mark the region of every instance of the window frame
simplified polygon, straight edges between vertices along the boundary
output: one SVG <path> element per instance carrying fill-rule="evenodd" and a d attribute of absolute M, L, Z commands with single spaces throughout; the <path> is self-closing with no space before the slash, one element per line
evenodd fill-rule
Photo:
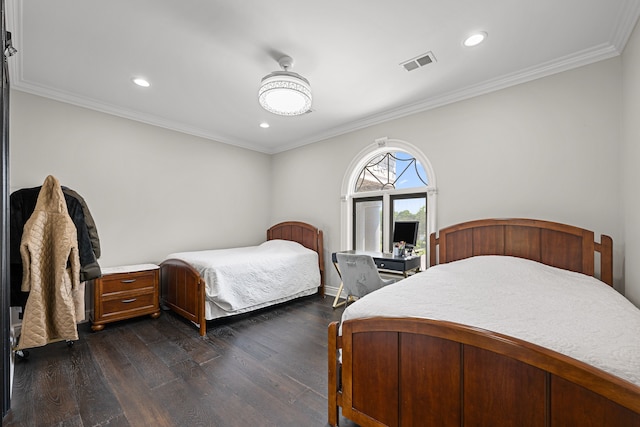
<path fill-rule="evenodd" d="M 427 221 L 425 230 L 427 242 L 426 254 L 423 258 L 423 268 L 426 268 L 429 258 L 429 237 L 436 229 L 437 201 L 437 181 L 435 173 L 429 159 L 415 146 L 402 140 L 390 139 L 385 137 L 377 139 L 358 153 L 352 160 L 345 172 L 341 189 L 341 209 L 340 250 L 348 250 L 354 248 L 353 222 L 354 198 L 377 197 L 383 197 L 383 224 L 389 224 L 390 212 L 385 206 L 389 206 L 390 194 L 396 195 L 426 193 L 427 197 Z M 394 151 L 402 151 L 411 155 L 420 162 L 425 172 L 428 184 L 424 187 L 396 190 L 383 190 L 355 193 L 355 186 L 360 172 L 369 161 L 380 154 Z M 388 232 L 383 232 L 383 248 L 389 247 L 391 237 Z"/>
<path fill-rule="evenodd" d="M 381 208 L 383 215 L 381 229 L 382 242 L 381 243 L 383 249 L 384 247 L 384 234 L 385 230 L 384 215 L 384 206 L 385 208 L 384 199 L 382 196 L 368 196 L 366 197 L 353 197 L 352 200 L 353 205 L 352 210 L 352 224 L 355 224 L 357 220 L 357 213 L 356 204 L 360 202 L 379 201 L 381 202 Z M 355 227 L 352 227 L 352 239 L 351 248 L 356 248 L 356 243 L 357 231 Z"/>
<path fill-rule="evenodd" d="M 424 198 L 425 202 L 425 208 L 426 212 L 425 225 L 426 226 L 427 219 L 429 215 L 427 201 L 427 197 L 428 197 L 426 192 L 420 191 L 421 192 L 407 193 L 400 193 L 394 192 L 389 195 L 389 214 L 390 222 L 389 220 L 388 241 L 389 245 L 387 248 L 390 253 L 392 251 L 393 239 L 393 227 L 390 226 L 394 223 L 393 219 L 394 209 L 394 200 L 413 199 Z M 425 238 L 425 255 L 428 244 L 429 236 L 427 235 Z"/>

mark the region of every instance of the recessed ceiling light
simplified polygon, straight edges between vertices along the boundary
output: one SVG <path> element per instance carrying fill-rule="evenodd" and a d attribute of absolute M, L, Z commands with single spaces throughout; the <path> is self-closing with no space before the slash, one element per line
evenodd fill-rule
<path fill-rule="evenodd" d="M 267 123 L 265 122 L 261 122 L 259 126 L 262 128 L 266 128 L 265 129 L 270 127 L 271 126 Z"/>
<path fill-rule="evenodd" d="M 481 43 L 485 40 L 487 36 L 487 32 L 479 32 L 474 34 L 473 34 L 464 40 L 463 44 L 468 47 L 472 47 L 477 45 Z"/>
<path fill-rule="evenodd" d="M 142 78 L 134 78 L 133 81 L 136 85 L 143 87 L 149 87 L 150 85 L 150 84 L 146 79 Z"/>

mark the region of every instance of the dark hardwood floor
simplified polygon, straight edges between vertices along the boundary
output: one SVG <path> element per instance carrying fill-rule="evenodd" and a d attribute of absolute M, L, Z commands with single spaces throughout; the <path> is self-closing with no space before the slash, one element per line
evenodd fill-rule
<path fill-rule="evenodd" d="M 29 350 L 29 358 L 16 364 L 10 413 L 2 420 L 4 426 L 327 426 L 327 325 L 340 317 L 343 309 L 333 310 L 331 297 L 312 296 L 252 314 L 228 320 L 209 322 L 206 338 L 199 338 L 196 327 L 167 311 L 156 320 L 146 317 L 108 324 L 102 332 L 91 332 L 88 323 L 79 325 L 80 339 L 70 348 L 63 342 Z M 341 418 L 341 426 L 354 427 L 352 422 Z"/>

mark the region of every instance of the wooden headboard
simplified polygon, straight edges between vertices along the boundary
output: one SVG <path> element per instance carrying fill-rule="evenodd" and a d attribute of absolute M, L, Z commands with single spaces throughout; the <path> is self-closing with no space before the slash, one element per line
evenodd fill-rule
<path fill-rule="evenodd" d="M 324 296 L 324 271 L 323 248 L 323 231 L 314 226 L 303 222 L 295 221 L 288 221 L 274 225 L 267 230 L 267 240 L 272 240 L 277 239 L 293 241 L 297 242 L 314 251 L 318 254 L 319 267 L 320 271 L 321 288 L 320 293 Z"/>
<path fill-rule="evenodd" d="M 440 264 L 480 255 L 501 255 L 514 256 L 533 260 L 559 268 L 591 275 L 595 275 L 595 253 L 600 252 L 600 279 L 613 287 L 612 238 L 601 234 L 599 244 L 594 239 L 594 232 L 574 226 L 542 220 L 526 219 L 482 219 L 463 223 L 447 227 L 439 231 L 438 237 L 434 232 L 430 237 L 430 265 Z"/>

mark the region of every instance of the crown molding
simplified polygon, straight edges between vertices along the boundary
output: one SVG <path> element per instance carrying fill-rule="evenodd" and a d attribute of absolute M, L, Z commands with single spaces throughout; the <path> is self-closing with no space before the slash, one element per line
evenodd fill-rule
<path fill-rule="evenodd" d="M 611 44 L 617 48 L 618 52 L 622 53 L 637 23 L 640 16 L 640 3 L 636 0 L 625 0 L 620 8 L 618 17 L 616 20 L 617 24 L 610 35 Z"/>
<path fill-rule="evenodd" d="M 614 57 L 621 54 L 633 31 L 640 15 L 640 2 L 636 0 L 625 0 L 619 10 L 618 22 L 611 34 L 609 42 L 541 64 L 511 73 L 483 82 L 380 113 L 317 133 L 303 139 L 271 149 L 239 140 L 228 135 L 217 134 L 160 117 L 122 108 L 29 82 L 25 81 L 22 72 L 22 56 L 18 54 L 8 60 L 12 89 L 21 91 L 151 125 L 267 154 L 276 154 L 379 124 L 479 96 Z M 13 39 L 16 50 L 21 51 L 22 25 L 15 25 L 22 19 L 22 0 L 7 3 L 7 29 L 13 32 L 17 27 L 17 34 Z"/>
<path fill-rule="evenodd" d="M 386 122 L 433 109 L 517 85 L 617 56 L 621 53 L 616 47 L 610 44 L 605 44 L 552 61 L 464 88 L 446 93 L 359 120 L 321 132 L 291 144 L 281 146 L 274 150 L 269 150 L 256 144 L 249 144 L 226 135 L 217 134 L 163 118 L 99 102 L 70 93 L 26 82 L 22 78 L 20 61 L 10 61 L 10 73 L 13 69 L 12 89 L 21 91 L 128 119 L 227 144 L 267 154 L 275 154 L 293 149 Z"/>
<path fill-rule="evenodd" d="M 337 127 L 299 142 L 294 148 L 322 140 L 338 136 L 386 122 L 440 107 L 528 82 L 614 57 L 620 54 L 617 48 L 610 44 L 604 44 L 529 68 L 457 90 L 448 92 L 435 97 L 431 97 L 422 101 L 407 105 Z"/>

